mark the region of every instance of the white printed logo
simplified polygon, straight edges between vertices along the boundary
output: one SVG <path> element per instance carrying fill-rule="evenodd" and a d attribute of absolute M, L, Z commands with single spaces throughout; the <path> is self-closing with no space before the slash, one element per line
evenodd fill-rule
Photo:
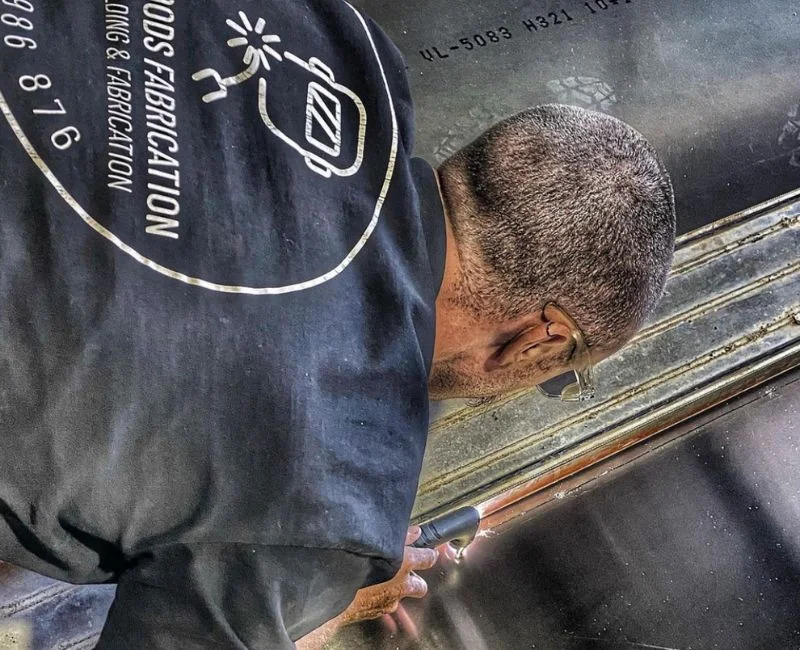
<path fill-rule="evenodd" d="M 282 44 L 281 36 L 274 34 L 264 34 L 267 20 L 260 18 L 253 24 L 245 13 L 239 11 L 240 24 L 228 18 L 226 24 L 239 35 L 228 40 L 227 45 L 231 48 L 245 48 L 242 61 L 247 67 L 240 72 L 224 77 L 215 69 L 205 68 L 193 74 L 192 79 L 196 81 L 211 79 L 216 83 L 216 89 L 203 95 L 203 102 L 210 103 L 227 98 L 230 88 L 246 82 L 261 71 L 259 79 L 259 111 L 263 121 L 270 131 L 302 156 L 310 170 L 326 178 L 352 176 L 358 172 L 363 162 L 367 121 L 366 109 L 360 97 L 344 85 L 337 83 L 330 67 L 315 56 L 306 61 L 288 51 L 281 53 L 272 46 Z M 315 79 L 308 81 L 305 115 L 305 143 L 298 143 L 279 127 L 269 112 L 270 88 L 266 75 L 276 63 L 288 63 L 311 74 Z M 354 160 L 339 161 L 343 148 L 342 97 L 350 100 L 359 114 Z"/>
<path fill-rule="evenodd" d="M 124 255 L 167 279 L 216 292 L 260 296 L 289 294 L 315 288 L 341 275 L 364 249 L 378 225 L 394 177 L 400 143 L 399 126 L 389 81 L 369 26 L 361 14 L 344 0 L 340 3 L 353 31 L 345 44 L 333 33 L 325 55 L 311 56 L 327 44 L 298 41 L 287 50 L 280 33 L 294 32 L 284 0 L 263 0 L 261 7 L 275 6 L 275 30 L 264 17 L 253 21 L 244 13 L 226 23 L 231 30 L 225 51 L 242 55 L 229 70 L 220 62 L 193 73 L 180 66 L 192 57 L 176 57 L 178 49 L 197 45 L 184 38 L 198 25 L 190 21 L 188 31 L 173 5 L 145 4 L 140 16 L 152 31 L 144 40 L 131 40 L 128 30 L 135 17 L 122 4 L 106 4 L 106 49 L 102 51 L 106 94 L 87 93 L 85 114 L 68 112 L 81 93 L 77 84 L 58 84 L 57 73 L 73 80 L 81 78 L 68 59 L 60 55 L 34 29 L 37 13 L 22 0 L 15 7 L 34 16 L 5 23 L 27 33 L 7 35 L 0 43 L 4 65 L 8 55 L 16 74 L 0 75 L 0 124 L 5 121 L 35 166 L 69 208 L 89 228 Z M 263 171 L 252 167 L 264 159 L 265 150 L 299 154 L 303 163 L 290 171 L 307 177 L 282 188 L 283 177 L 269 176 L 249 194 L 229 198 L 225 181 L 253 180 Z M 221 119 L 211 124 L 220 132 L 234 112 L 242 127 L 230 130 L 228 143 L 233 158 L 215 157 L 219 143 L 196 131 L 213 109 Z M 337 81 L 333 68 L 321 59 L 334 58 L 344 70 L 364 66 L 351 83 L 361 95 Z M 273 192 L 291 203 L 291 215 L 266 204 Z M 98 135 L 105 126 L 106 150 L 83 133 Z M 366 149 L 367 110 L 361 96 L 370 108 L 370 149 Z M 200 84 L 208 86 L 201 102 L 193 99 Z M 194 139 L 186 147 L 180 137 Z M 95 124 L 101 114 L 106 124 Z"/>

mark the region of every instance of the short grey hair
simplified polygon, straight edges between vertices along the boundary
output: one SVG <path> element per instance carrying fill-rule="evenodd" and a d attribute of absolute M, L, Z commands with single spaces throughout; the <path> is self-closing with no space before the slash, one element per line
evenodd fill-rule
<path fill-rule="evenodd" d="M 674 196 L 669 176 L 655 151 L 638 131 L 609 115 L 563 105 L 545 105 L 530 109 L 500 122 L 448 160 L 440 168 L 444 195 L 461 256 L 463 275 L 458 292 L 460 299 L 484 316 L 512 319 L 537 310 L 552 300 L 569 312 L 585 333 L 590 344 L 613 352 L 625 342 L 654 310 L 662 294 L 672 259 L 675 236 Z"/>

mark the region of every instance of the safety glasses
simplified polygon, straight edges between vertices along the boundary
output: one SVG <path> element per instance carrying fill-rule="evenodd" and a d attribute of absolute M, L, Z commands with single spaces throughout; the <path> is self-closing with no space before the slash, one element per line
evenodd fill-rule
<path fill-rule="evenodd" d="M 547 381 L 537 386 L 537 390 L 545 397 L 566 402 L 579 402 L 591 400 L 595 397 L 595 389 L 593 377 L 593 370 L 589 347 L 586 342 L 583 333 L 576 323 L 555 303 L 548 303 L 543 310 L 544 319 L 547 320 L 546 312 L 550 309 L 557 309 L 563 320 L 569 324 L 571 330 L 570 334 L 572 338 L 574 346 L 569 358 L 571 370 Z"/>

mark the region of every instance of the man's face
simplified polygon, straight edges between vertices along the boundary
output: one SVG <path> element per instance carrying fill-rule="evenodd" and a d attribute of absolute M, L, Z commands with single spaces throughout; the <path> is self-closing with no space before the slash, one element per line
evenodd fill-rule
<path fill-rule="evenodd" d="M 531 357 L 527 362 L 523 359 L 502 367 L 494 367 L 487 361 L 492 355 L 471 353 L 463 353 L 434 363 L 428 385 L 430 399 L 437 400 L 460 398 L 493 400 L 506 394 L 534 387 L 571 370 L 571 366 L 556 358 L 548 358 L 543 356 Z"/>
<path fill-rule="evenodd" d="M 623 344 L 618 343 L 612 350 L 587 346 L 583 334 L 574 321 L 556 306 L 548 305 L 542 315 L 523 318 L 508 329 L 491 332 L 486 337 L 480 333 L 470 336 L 470 332 L 481 332 L 480 328 L 472 327 L 463 328 L 447 327 L 447 317 L 440 322 L 442 331 L 452 330 L 457 333 L 449 338 L 457 343 L 448 347 L 442 345 L 434 361 L 429 382 L 429 397 L 435 400 L 458 398 L 493 400 L 507 394 L 536 387 L 563 375 L 565 379 L 554 382 L 556 386 L 544 386 L 547 395 L 560 395 L 563 388 L 577 380 L 576 371 L 590 368 L 617 351 Z M 625 342 L 631 338 L 636 328 L 630 327 Z M 587 391 L 589 381 L 585 376 L 582 380 Z"/>

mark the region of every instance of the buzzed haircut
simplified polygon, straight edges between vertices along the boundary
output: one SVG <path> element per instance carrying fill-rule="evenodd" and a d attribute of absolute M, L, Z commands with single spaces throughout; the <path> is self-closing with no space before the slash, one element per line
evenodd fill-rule
<path fill-rule="evenodd" d="M 668 173 L 644 137 L 627 124 L 605 114 L 563 105 L 545 105 L 530 109 L 498 123 L 447 161 L 440 168 L 445 199 L 461 257 L 463 275 L 457 298 L 485 316 L 510 319 L 531 313 L 553 300 L 568 311 L 582 328 L 590 344 L 611 351 L 622 345 L 654 310 L 662 294 L 673 255 L 675 235 L 674 196 Z"/>

